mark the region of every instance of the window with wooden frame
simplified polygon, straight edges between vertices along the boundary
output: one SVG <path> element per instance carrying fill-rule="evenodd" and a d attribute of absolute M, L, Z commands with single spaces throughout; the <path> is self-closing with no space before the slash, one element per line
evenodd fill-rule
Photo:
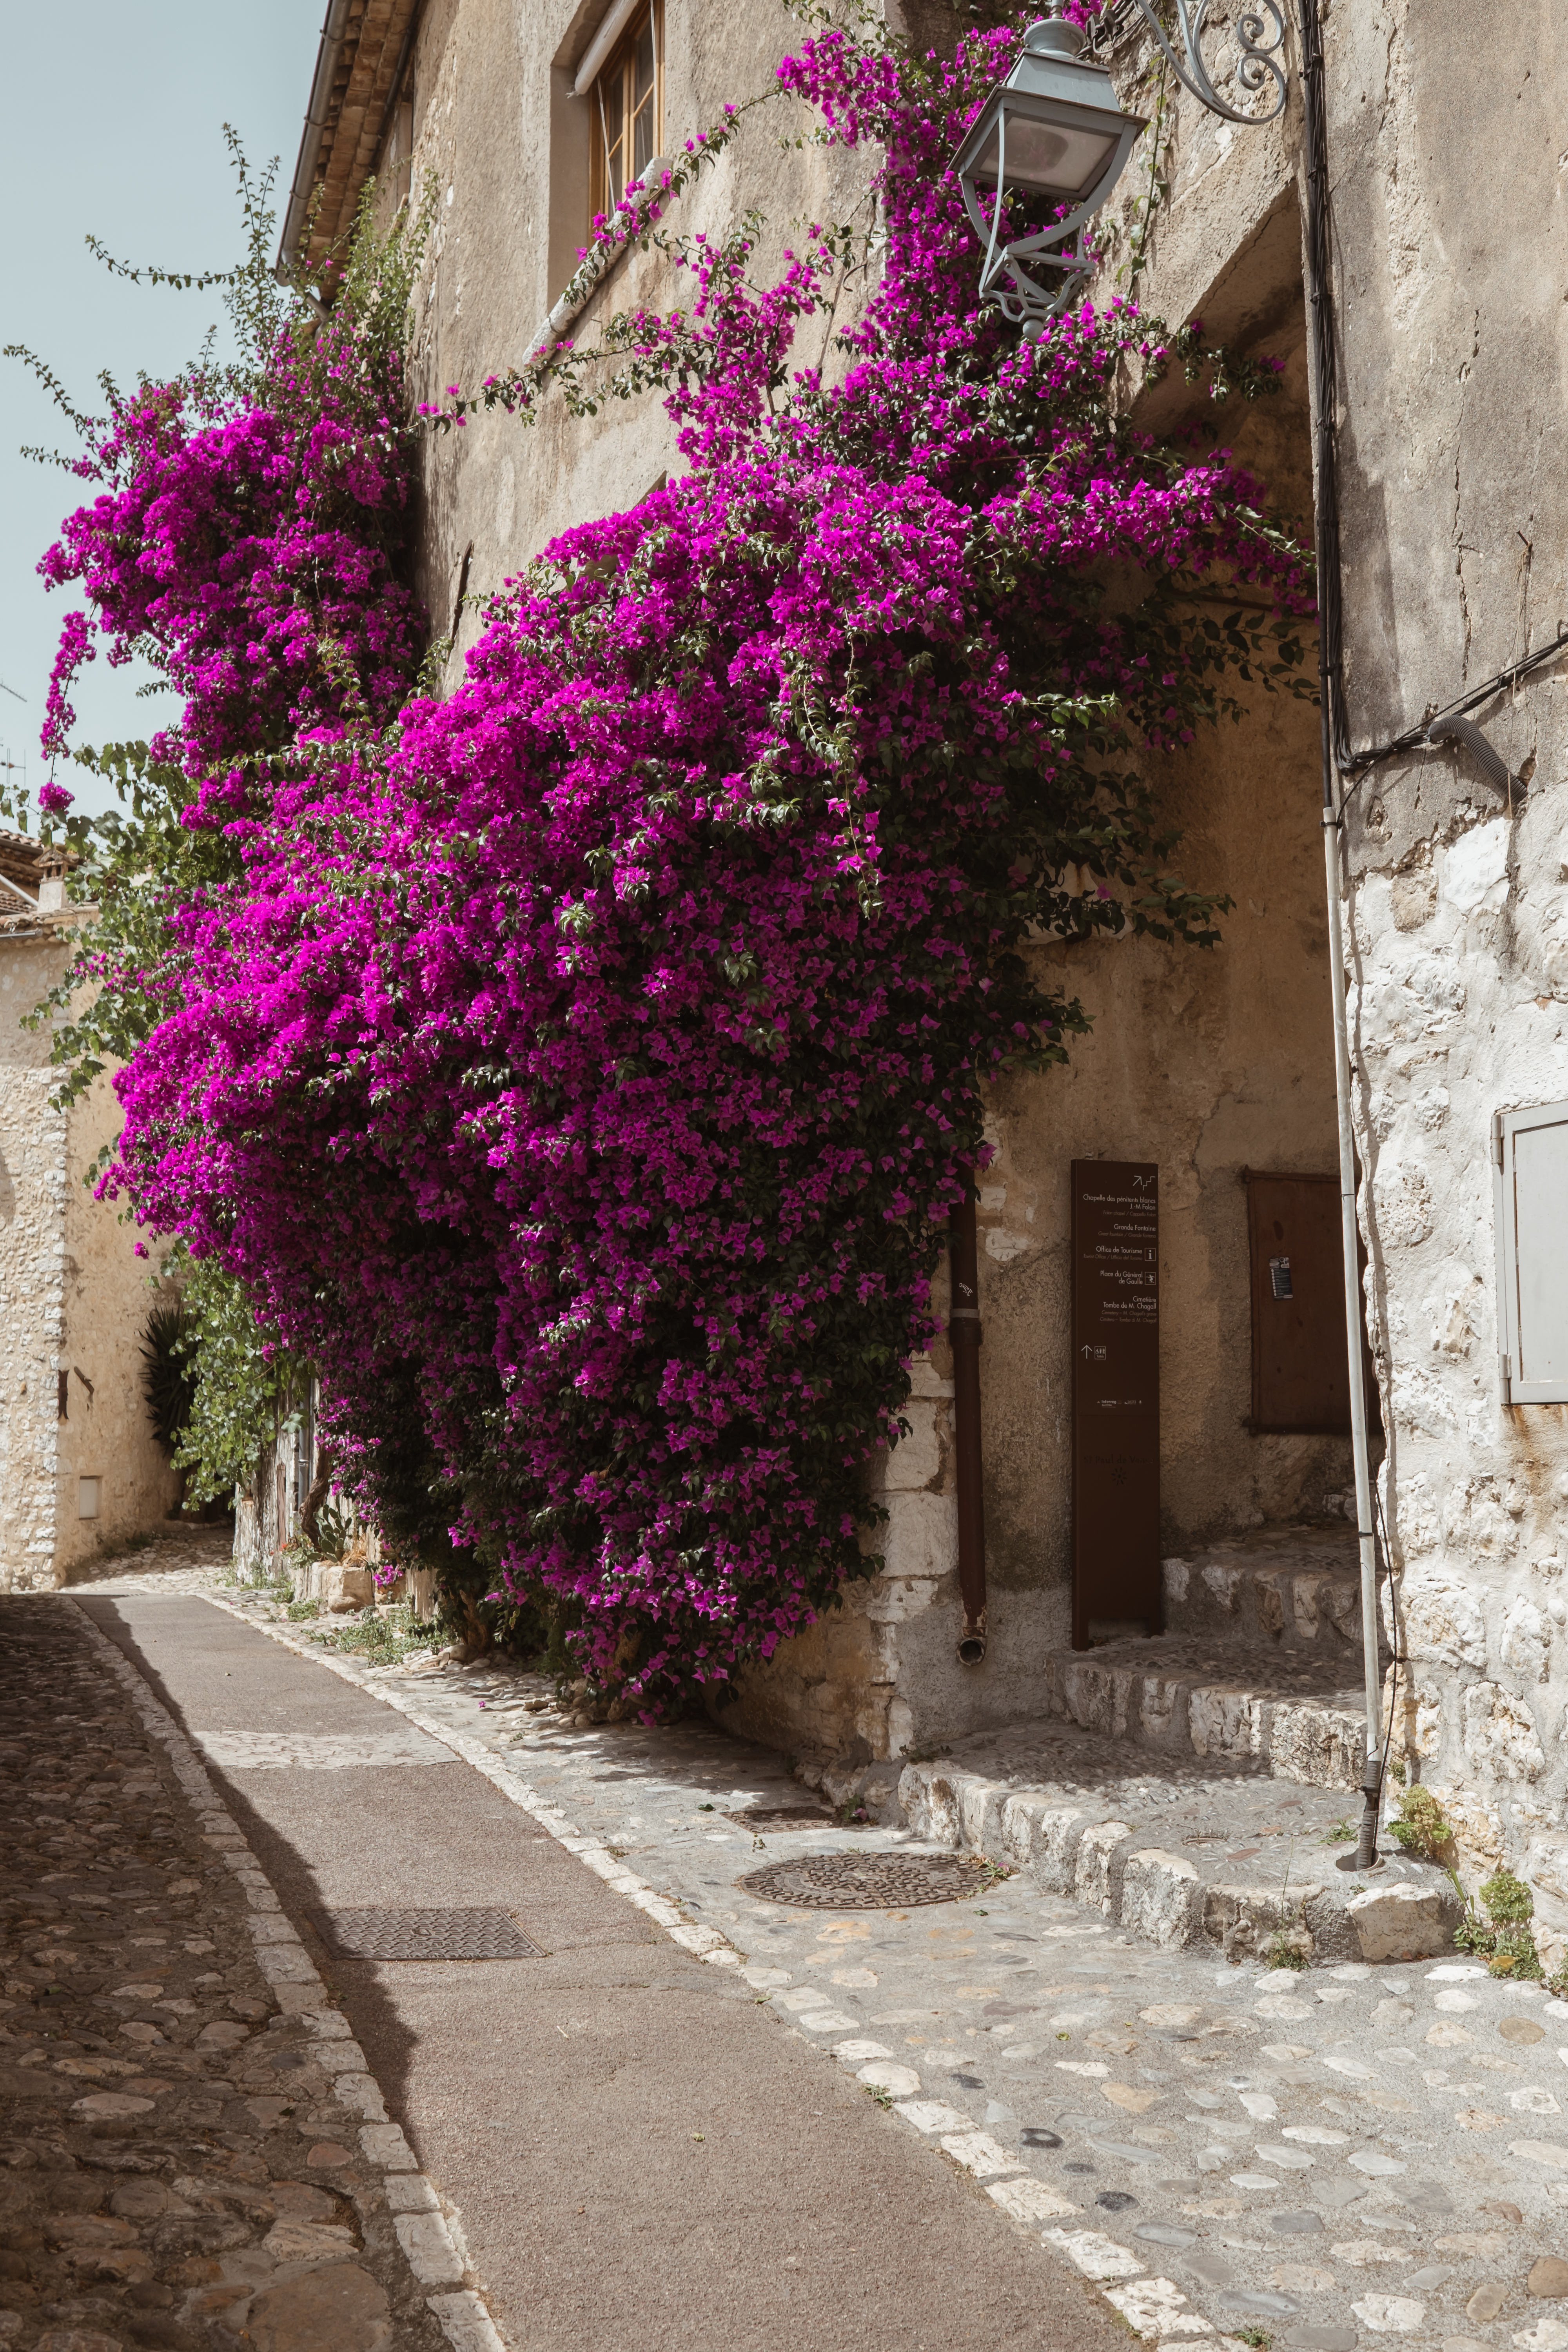
<path fill-rule="evenodd" d="M 405 80 L 393 110 L 386 150 L 385 171 L 391 176 L 396 198 L 401 205 L 411 201 L 415 111 L 414 93 L 411 80 Z"/>
<path fill-rule="evenodd" d="M 664 0 L 645 0 L 634 12 L 625 32 L 596 77 L 588 96 L 591 119 L 590 212 L 592 215 L 609 215 L 619 205 L 628 182 L 638 180 L 661 152 L 664 104 Z"/>

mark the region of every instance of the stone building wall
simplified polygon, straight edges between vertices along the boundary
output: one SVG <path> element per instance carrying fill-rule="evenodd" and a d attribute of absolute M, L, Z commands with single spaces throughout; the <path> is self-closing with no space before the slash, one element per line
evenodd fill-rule
<path fill-rule="evenodd" d="M 0 1590 L 50 1589 L 100 1554 L 100 1546 L 155 1524 L 175 1506 L 179 1484 L 154 1442 L 141 1387 L 140 1337 L 152 1299 L 147 1264 L 134 1255 L 135 1236 L 112 1206 L 94 1201 L 83 1180 L 119 1122 L 107 1076 L 68 1114 L 53 1109 L 48 1031 L 28 1031 L 22 1023 L 66 967 L 68 916 L 0 919 Z"/>
<path fill-rule="evenodd" d="M 1314 718 L 1259 702 L 1247 723 L 1163 765 L 1162 789 L 1187 827 L 1186 868 L 1237 902 L 1212 957 L 1132 942 L 1064 950 L 1097 1028 L 1066 1073 L 1000 1092 L 981 1214 L 992 1646 L 980 1674 L 958 1670 L 949 1370 L 942 1352 L 916 1365 L 910 1437 L 881 1468 L 887 1569 L 753 1679 L 738 1719 L 785 1739 L 878 1755 L 1028 1708 L 1066 1620 L 1066 1167 L 1092 1153 L 1157 1159 L 1164 1180 L 1165 1536 L 1183 1544 L 1318 1508 L 1349 1481 L 1342 1443 L 1258 1437 L 1247 1426 L 1243 1165 L 1326 1174 L 1336 1165 Z M 1449 1796 L 1477 1853 L 1530 1854 L 1568 1904 L 1568 1869 L 1550 1843 L 1563 1817 L 1562 1727 L 1568 1686 L 1567 1408 L 1500 1404 L 1488 1131 L 1494 1109 L 1568 1097 L 1568 872 L 1559 839 L 1564 719 L 1560 670 L 1480 714 L 1531 793 L 1510 815 L 1451 748 L 1386 764 L 1355 797 L 1350 940 L 1369 1322 L 1390 1436 L 1380 1486 L 1413 1664 L 1395 1728 L 1411 1763 Z M 1330 0 L 1325 17 L 1339 320 L 1350 700 L 1354 741 L 1382 740 L 1552 635 L 1568 614 L 1563 443 L 1564 180 L 1558 164 L 1568 76 L 1547 0 L 1485 16 L 1454 0 Z M 574 261 L 584 124 L 567 88 L 603 9 L 553 0 L 521 16 L 492 0 L 434 0 L 414 44 L 414 172 L 437 173 L 440 215 L 419 299 L 416 391 L 426 398 L 524 356 Z M 1303 309 L 1300 60 L 1291 31 L 1291 103 L 1268 131 L 1227 126 L 1171 88 L 1141 299 L 1287 363 L 1284 395 L 1225 430 L 1310 532 L 1311 503 Z M 489 417 L 428 446 L 420 579 L 437 626 L 457 628 L 449 686 L 480 624 L 457 599 L 489 593 L 561 528 L 633 502 L 678 463 L 668 424 L 654 399 L 574 422 L 557 403 L 533 425 Z M 719 170 L 671 209 L 670 230 L 717 232 L 755 204 L 776 247 L 798 218 L 848 215 L 863 200 L 868 158 L 779 148 L 780 108 L 755 116 Z M 668 0 L 667 150 L 765 81 L 795 25 L 771 0 Z M 1097 299 L 1123 289 L 1151 181 L 1146 138 L 1108 215 Z M 582 339 L 616 309 L 679 299 L 665 260 L 631 255 L 572 327 Z M 1152 115 L 1158 79 L 1136 26 L 1112 51 L 1122 97 Z M 1169 425 L 1185 395 L 1176 384 L 1148 403 L 1147 420 Z"/>
<path fill-rule="evenodd" d="M 413 184 L 435 174 L 439 210 L 417 296 L 412 378 L 416 399 L 439 399 L 452 383 L 472 392 L 489 375 L 528 357 L 557 297 L 574 271 L 588 232 L 588 105 L 569 94 L 576 68 L 606 10 L 597 0 L 543 0 L 521 12 L 500 0 L 437 0 L 421 17 L 413 52 Z M 674 429 L 657 396 L 606 402 L 596 417 L 574 419 L 559 399 L 544 401 L 533 425 L 497 413 L 426 444 L 417 582 L 437 631 L 455 630 L 447 688 L 460 681 L 462 651 L 481 633 L 480 604 L 557 534 L 580 522 L 631 507 L 680 465 Z M 799 102 L 781 96 L 752 115 L 721 161 L 669 205 L 662 226 L 672 237 L 722 236 L 753 206 L 768 216 L 755 266 L 765 274 L 802 222 L 845 219 L 865 204 L 865 163 L 835 148 L 786 146 L 808 122 Z M 768 89 L 778 60 L 801 38 L 801 22 L 773 0 L 742 0 L 718 10 L 706 0 L 666 0 L 666 154 L 719 121 L 724 107 Z M 592 342 L 605 320 L 627 308 L 690 306 L 696 282 L 657 250 L 626 253 L 569 329 L 576 342 Z M 386 171 L 379 199 L 384 221 L 395 209 L 400 182 Z M 818 321 L 801 352 L 817 359 L 830 331 Z"/>
<path fill-rule="evenodd" d="M 277 1580 L 284 1571 L 286 1549 L 299 1536 L 303 1502 L 315 1473 L 315 1454 L 311 1427 L 297 1413 L 261 1446 L 251 1488 L 237 1496 L 234 1550 L 235 1570 L 242 1582 L 263 1582 Z"/>
<path fill-rule="evenodd" d="M 1391 1431 L 1381 1486 L 1412 1666 L 1397 1707 L 1396 1740 L 1458 1819 L 1475 1859 L 1525 1864 L 1559 1933 L 1567 1927 L 1568 1404 L 1506 1405 L 1502 1397 L 1491 1138 L 1494 1113 L 1568 1099 L 1568 887 L 1563 814 L 1568 779 L 1568 669 L 1561 659 L 1471 713 L 1529 789 L 1510 813 L 1468 752 L 1448 744 L 1380 762 L 1352 800 L 1352 887 L 1346 907 L 1369 1309 Z M 1476 12 L 1451 0 L 1382 4 L 1331 16 L 1329 96 L 1340 283 L 1348 722 L 1355 749 L 1384 743 L 1552 639 L 1568 624 L 1568 194 L 1561 137 L 1568 89 L 1560 12 L 1537 1 L 1489 15 L 1479 49 Z"/>
<path fill-rule="evenodd" d="M 65 1117 L 50 1109 L 47 1040 L 22 1028 L 21 1016 L 45 994 L 63 960 L 56 939 L 25 915 L 0 919 L 0 1590 L 49 1589 L 55 1582 L 58 1454 L 58 1373 L 61 1352 L 68 1151 Z"/>
<path fill-rule="evenodd" d="M 94 1199 L 90 1181 L 102 1149 L 119 1132 L 121 1116 L 106 1073 L 66 1116 L 66 1171 L 61 1269 L 62 1361 L 69 1364 L 69 1415 L 58 1424 L 58 1509 L 55 1573 L 61 1582 L 126 1535 L 153 1528 L 177 1507 L 181 1483 L 155 1439 L 143 1391 L 142 1335 L 150 1310 L 160 1294 L 153 1279 L 164 1246 L 153 1243 L 149 1258 L 136 1255 L 137 1227 L 121 1220 L 119 1205 Z M 82 1516 L 82 1480 L 97 1481 L 97 1517 Z"/>
<path fill-rule="evenodd" d="M 1320 1509 L 1349 1480 L 1348 1450 L 1340 1441 L 1258 1437 L 1249 1433 L 1249 1299 L 1243 1166 L 1325 1173 L 1334 1166 L 1332 1082 L 1312 712 L 1262 698 L 1247 720 L 1165 763 L 1158 781 L 1188 830 L 1187 871 L 1237 902 L 1213 956 L 1138 943 L 1055 950 L 1097 1024 L 1068 1072 L 1006 1088 L 994 1106 L 996 1160 L 982 1196 L 990 1644 L 984 1668 L 959 1669 L 949 1378 L 943 1352 L 916 1367 L 910 1438 L 880 1467 L 886 1570 L 751 1679 L 736 1725 L 871 1756 L 1017 1714 L 1038 1703 L 1047 1653 L 1067 1638 L 1068 1586 L 1068 1164 L 1074 1156 L 1152 1157 L 1165 1179 L 1165 1533 L 1172 1547 Z M 586 206 L 584 108 L 566 93 L 604 9 L 556 0 L 523 19 L 490 0 L 439 0 L 422 17 L 413 50 L 413 181 L 437 174 L 438 217 L 416 303 L 415 395 L 429 400 L 524 357 L 574 264 Z M 1281 124 L 1249 133 L 1220 124 L 1170 87 L 1160 138 L 1167 198 L 1147 225 L 1148 139 L 1136 152 L 1109 221 L 1098 299 L 1109 298 L 1145 230 L 1144 302 L 1177 320 L 1202 310 L 1212 330 L 1287 365 L 1281 398 L 1226 420 L 1224 439 L 1258 466 L 1278 508 L 1310 523 L 1310 478 L 1298 192 L 1300 95 Z M 680 462 L 660 403 L 647 397 L 580 420 L 547 400 L 535 425 L 486 416 L 426 446 L 419 557 L 421 586 L 437 626 L 456 630 L 448 688 L 481 625 L 457 599 L 488 594 L 563 527 L 632 504 Z M 720 235 L 749 206 L 764 213 L 759 274 L 803 219 L 847 218 L 866 208 L 871 155 L 780 144 L 803 126 L 793 100 L 754 114 L 721 165 L 669 208 L 670 233 Z M 667 0 L 666 152 L 767 83 L 800 26 L 772 0 L 745 0 L 721 13 L 700 0 Z M 582 342 L 617 310 L 689 300 L 690 284 L 658 252 L 626 257 L 569 330 Z M 1136 27 L 1114 47 L 1113 69 L 1126 100 L 1154 115 L 1160 78 Z M 1154 396 L 1149 421 L 1170 425 L 1192 398 L 1180 384 Z M 957 16 L 927 5 L 917 30 L 928 41 L 951 37 Z M 399 190 L 389 169 L 379 199 L 386 217 Z"/>

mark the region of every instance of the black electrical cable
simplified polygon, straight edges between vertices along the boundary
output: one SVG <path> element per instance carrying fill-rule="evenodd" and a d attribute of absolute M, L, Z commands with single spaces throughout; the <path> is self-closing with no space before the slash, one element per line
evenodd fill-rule
<path fill-rule="evenodd" d="M 1343 719 L 1342 554 L 1334 420 L 1337 413 L 1337 359 L 1330 282 L 1330 224 L 1324 90 L 1324 58 L 1318 0 L 1300 0 L 1307 180 L 1305 272 L 1315 412 L 1315 509 L 1319 616 L 1319 658 L 1323 808 L 1335 816 L 1339 808 L 1338 776 L 1350 763 Z"/>
<path fill-rule="evenodd" d="M 1519 663 L 1500 673 L 1467 695 L 1433 714 L 1431 719 L 1382 745 L 1352 753 L 1342 764 L 1347 772 L 1355 773 L 1356 780 L 1347 792 L 1346 798 L 1358 788 L 1369 768 L 1405 751 L 1429 747 L 1430 730 L 1447 718 L 1465 715 L 1555 657 L 1568 646 L 1568 632 L 1563 632 Z"/>

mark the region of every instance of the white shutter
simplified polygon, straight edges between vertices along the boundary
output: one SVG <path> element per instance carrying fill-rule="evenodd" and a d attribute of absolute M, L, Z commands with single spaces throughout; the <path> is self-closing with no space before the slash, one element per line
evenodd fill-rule
<path fill-rule="evenodd" d="M 1510 1404 L 1568 1402 L 1568 1102 L 1497 1114 L 1492 1126 L 1503 1399 Z"/>

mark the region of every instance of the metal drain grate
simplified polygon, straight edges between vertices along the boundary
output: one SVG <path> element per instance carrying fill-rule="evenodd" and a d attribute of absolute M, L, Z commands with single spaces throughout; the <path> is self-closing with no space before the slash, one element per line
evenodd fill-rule
<path fill-rule="evenodd" d="M 883 1853 L 875 1855 L 835 1854 L 813 1856 L 770 1864 L 738 1881 L 739 1886 L 759 1898 L 797 1907 L 837 1909 L 896 1909 L 958 1901 L 989 1889 L 1006 1874 L 987 1862 L 971 1856 Z"/>
<path fill-rule="evenodd" d="M 336 1951 L 347 1957 L 376 1960 L 496 1959 L 545 1957 L 542 1950 L 521 1932 L 510 1914 L 499 1907 L 467 1909 L 398 1909 L 366 1907 L 316 1914 L 324 1938 Z"/>
<path fill-rule="evenodd" d="M 757 1809 L 730 1811 L 723 1817 L 747 1829 L 774 1831 L 800 1831 L 813 1829 L 833 1829 L 838 1826 L 834 1813 L 821 1807 L 785 1807 L 768 1810 Z"/>

